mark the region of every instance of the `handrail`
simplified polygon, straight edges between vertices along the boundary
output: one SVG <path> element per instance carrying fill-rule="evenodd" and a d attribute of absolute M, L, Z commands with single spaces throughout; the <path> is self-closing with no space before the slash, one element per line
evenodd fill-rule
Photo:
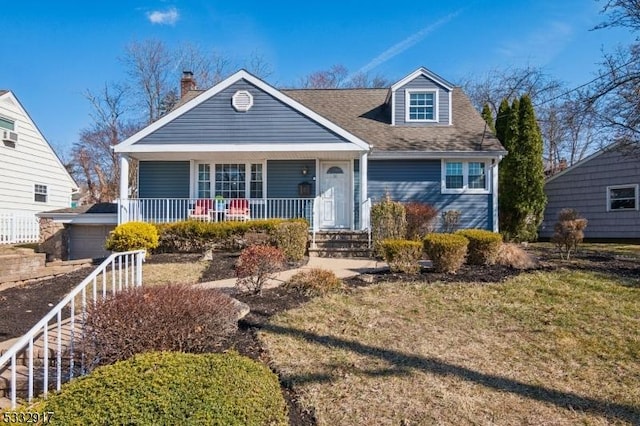
<path fill-rule="evenodd" d="M 368 233 L 368 247 L 371 248 L 372 233 L 371 224 L 371 211 L 372 203 L 371 198 L 367 198 L 362 204 L 362 210 L 361 208 L 362 215 L 361 226 L 362 230 L 366 230 Z"/>
<path fill-rule="evenodd" d="M 74 353 L 75 325 L 76 317 L 80 316 L 81 325 L 86 318 L 87 298 L 87 287 L 93 284 L 92 298 L 94 305 L 99 297 L 106 298 L 109 285 L 113 294 L 133 286 L 138 287 L 142 285 L 142 265 L 146 252 L 142 250 L 113 253 L 106 259 L 46 315 L 24 335 L 13 344 L 0 358 L 0 371 L 4 370 L 10 362 L 11 376 L 10 382 L 11 390 L 11 408 L 15 408 L 17 396 L 17 382 L 16 378 L 17 362 L 17 356 L 27 349 L 28 363 L 28 388 L 27 401 L 31 401 L 34 396 L 34 343 L 43 336 L 43 393 L 45 397 L 48 391 L 49 369 L 49 333 L 53 332 L 56 336 L 56 390 L 60 389 L 62 381 L 62 329 L 63 325 L 62 312 L 64 308 L 69 307 L 69 329 L 71 337 L 69 343 L 69 379 L 73 379 L 74 371 Z M 75 298 L 81 294 L 81 308 L 80 315 L 75 314 Z M 102 290 L 98 292 L 98 276 L 102 274 Z M 111 283 L 107 282 L 108 266 L 111 266 Z M 83 357 L 81 357 L 80 373 L 84 373 Z M 48 323 L 54 318 L 56 322 L 51 327 Z"/>

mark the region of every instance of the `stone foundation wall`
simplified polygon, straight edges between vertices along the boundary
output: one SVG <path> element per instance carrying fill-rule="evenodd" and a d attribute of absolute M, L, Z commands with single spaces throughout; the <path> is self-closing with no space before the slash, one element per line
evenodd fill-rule
<path fill-rule="evenodd" d="M 67 225 L 57 222 L 49 218 L 40 218 L 40 242 L 38 248 L 38 252 L 46 254 L 47 261 L 58 260 L 68 260 L 69 231 Z"/>

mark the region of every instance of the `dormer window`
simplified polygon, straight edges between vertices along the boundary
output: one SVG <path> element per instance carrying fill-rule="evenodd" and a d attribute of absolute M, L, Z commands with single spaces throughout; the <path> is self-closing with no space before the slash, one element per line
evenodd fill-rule
<path fill-rule="evenodd" d="M 438 92 L 435 90 L 406 90 L 406 122 L 434 122 L 438 121 Z"/>

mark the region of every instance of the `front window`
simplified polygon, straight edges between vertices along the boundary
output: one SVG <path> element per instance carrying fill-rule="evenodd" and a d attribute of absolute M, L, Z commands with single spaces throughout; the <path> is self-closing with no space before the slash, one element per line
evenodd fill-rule
<path fill-rule="evenodd" d="M 632 185 L 624 185 L 607 187 L 608 211 L 633 210 L 638 210 L 638 184 Z"/>
<path fill-rule="evenodd" d="M 34 201 L 37 202 L 41 202 L 46 203 L 47 201 L 47 187 L 48 186 L 44 185 L 35 184 L 34 187 Z"/>
<path fill-rule="evenodd" d="M 425 91 L 423 92 L 407 92 L 408 99 L 407 102 L 407 121 L 436 121 L 436 91 Z"/>
<path fill-rule="evenodd" d="M 262 164 L 251 164 L 251 169 L 250 192 L 250 198 L 263 198 L 263 185 Z"/>
<path fill-rule="evenodd" d="M 1 117 L 0 118 L 0 128 L 12 131 L 15 131 L 15 125 L 14 121 Z"/>
<path fill-rule="evenodd" d="M 240 198 L 246 198 L 246 181 L 245 164 L 216 164 L 215 168 L 216 172 L 215 179 L 215 196 L 221 196 L 227 199 Z"/>
<path fill-rule="evenodd" d="M 211 179 L 210 164 L 198 164 L 198 175 L 197 194 L 198 198 L 211 198 Z"/>
<path fill-rule="evenodd" d="M 442 193 L 460 193 L 464 192 L 481 193 L 489 193 L 489 186 L 488 167 L 486 162 L 480 161 L 472 161 L 453 160 L 449 161 L 443 161 L 442 174 Z"/>

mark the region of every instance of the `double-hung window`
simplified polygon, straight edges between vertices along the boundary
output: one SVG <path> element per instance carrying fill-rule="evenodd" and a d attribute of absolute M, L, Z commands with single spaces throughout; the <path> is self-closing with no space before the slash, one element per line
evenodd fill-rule
<path fill-rule="evenodd" d="M 627 185 L 607 186 L 607 211 L 638 210 L 638 184 L 631 184 Z"/>
<path fill-rule="evenodd" d="M 259 163 L 218 163 L 214 164 L 204 163 L 199 163 L 197 169 L 197 185 L 196 189 L 198 198 L 212 198 L 217 196 L 227 199 L 250 198 L 256 199 L 263 197 L 264 189 L 263 164 Z"/>
<path fill-rule="evenodd" d="M 34 200 L 35 202 L 39 202 L 46 203 L 47 201 L 47 185 L 35 184 L 34 187 Z"/>
<path fill-rule="evenodd" d="M 406 95 L 406 122 L 434 122 L 438 120 L 437 113 L 437 91 L 433 90 L 425 90 L 417 91 L 407 90 Z"/>
<path fill-rule="evenodd" d="M 477 193 L 489 193 L 489 189 L 488 166 L 486 162 L 482 161 L 444 160 L 442 161 L 442 193 L 460 193 L 464 192 Z"/>

